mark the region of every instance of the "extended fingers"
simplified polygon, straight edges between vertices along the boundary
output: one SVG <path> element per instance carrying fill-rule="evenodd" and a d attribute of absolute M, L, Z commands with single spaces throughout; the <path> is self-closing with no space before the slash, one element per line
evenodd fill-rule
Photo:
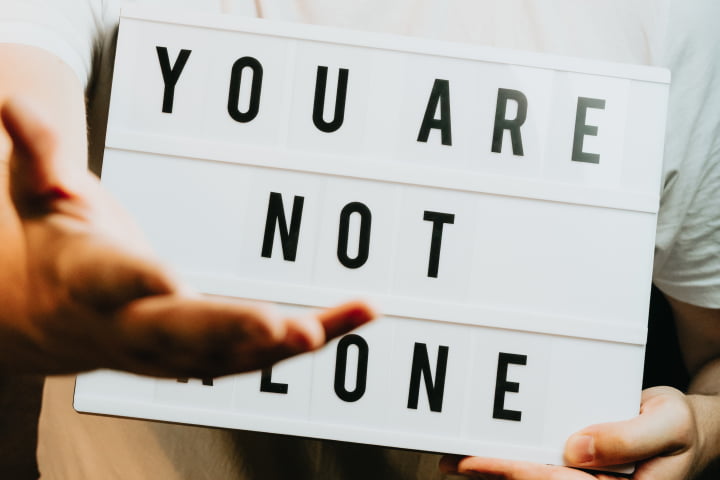
<path fill-rule="evenodd" d="M 284 317 L 282 321 L 285 333 L 283 339 L 270 347 L 249 345 L 245 351 L 241 361 L 251 363 L 250 365 L 242 364 L 242 371 L 268 366 L 288 357 L 319 348 L 332 339 L 368 322 L 375 317 L 375 312 L 362 302 L 354 301 L 308 315 L 297 317 Z"/>
<path fill-rule="evenodd" d="M 626 464 L 665 454 L 679 453 L 690 447 L 693 424 L 692 415 L 680 391 L 668 388 L 649 389 L 644 395 L 641 415 L 628 421 L 602 424 L 589 427 L 571 436 L 566 444 L 565 459 L 570 464 L 587 468 L 591 467 Z"/>
<path fill-rule="evenodd" d="M 187 298 L 175 295 L 163 295 L 137 300 L 122 311 L 114 326 L 118 333 L 118 340 L 124 348 L 120 350 L 121 360 L 130 362 L 129 366 L 122 364 L 118 367 L 130 370 L 151 368 L 150 373 L 162 376 L 179 374 L 195 376 L 209 376 L 220 375 L 243 370 L 250 350 L 275 348 L 283 341 L 286 334 L 282 319 L 268 310 L 242 303 L 202 298 Z"/>
<path fill-rule="evenodd" d="M 507 460 L 494 458 L 474 457 L 446 456 L 441 459 L 440 468 L 444 473 L 452 473 L 491 480 L 596 480 L 596 477 L 581 471 L 559 466 L 538 464 L 530 462 Z"/>
<path fill-rule="evenodd" d="M 317 314 L 316 318 L 322 326 L 324 331 L 324 343 L 370 321 L 376 317 L 376 312 L 364 302 L 360 301 L 352 301 L 341 305 L 321 311 Z"/>
<path fill-rule="evenodd" d="M 327 328 L 335 335 L 348 330 L 371 319 L 372 311 L 357 302 L 337 307 L 306 318 L 286 318 L 267 308 L 242 302 L 206 298 L 186 298 L 176 295 L 165 295 L 138 300 L 124 309 L 114 328 L 118 330 L 119 341 L 125 341 L 128 347 L 120 351 L 114 367 L 165 376 L 218 376 L 263 368 L 290 356 L 314 349 L 324 344 L 328 337 Z"/>

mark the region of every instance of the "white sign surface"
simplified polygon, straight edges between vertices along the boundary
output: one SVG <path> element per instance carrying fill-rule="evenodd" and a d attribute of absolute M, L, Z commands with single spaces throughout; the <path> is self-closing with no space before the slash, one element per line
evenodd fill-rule
<path fill-rule="evenodd" d="M 290 311 L 328 306 L 349 298 L 368 297 L 385 316 L 315 353 L 280 363 L 267 371 L 211 380 L 160 380 L 104 371 L 78 376 L 74 406 L 80 411 L 326 438 L 441 452 L 502 457 L 561 464 L 565 438 L 588 424 L 625 419 L 638 414 L 669 74 L 655 69 L 226 16 L 190 15 L 132 8 L 124 11 L 119 38 L 102 181 L 140 222 L 159 254 L 197 288 L 207 293 L 277 302 Z"/>

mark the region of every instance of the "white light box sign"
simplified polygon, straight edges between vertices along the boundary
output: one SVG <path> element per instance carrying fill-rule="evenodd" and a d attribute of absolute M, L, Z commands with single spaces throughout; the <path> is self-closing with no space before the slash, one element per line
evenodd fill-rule
<path fill-rule="evenodd" d="M 160 380 L 104 371 L 78 376 L 74 407 L 80 411 L 350 441 L 430 451 L 491 456 L 560 464 L 566 437 L 589 424 L 633 418 L 639 408 L 669 75 L 665 70 L 252 19 L 127 8 L 121 20 L 102 182 L 138 220 L 158 253 L 196 287 L 205 293 L 276 302 L 293 314 L 361 296 L 379 307 L 384 317 L 321 349 L 260 372 L 218 379 Z"/>

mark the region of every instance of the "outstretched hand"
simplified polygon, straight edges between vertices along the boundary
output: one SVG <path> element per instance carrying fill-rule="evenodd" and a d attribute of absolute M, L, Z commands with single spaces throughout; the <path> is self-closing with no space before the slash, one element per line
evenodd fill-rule
<path fill-rule="evenodd" d="M 603 467 L 637 462 L 636 470 L 631 478 L 635 480 L 684 480 L 691 477 L 706 465 L 700 454 L 702 450 L 696 414 L 689 397 L 671 387 L 656 387 L 644 391 L 640 415 L 627 421 L 590 426 L 574 434 L 568 439 L 565 449 L 565 459 L 568 464 L 584 469 L 591 470 Z M 447 456 L 441 460 L 440 468 L 445 472 L 495 480 L 608 480 L 626 478 L 605 473 L 589 473 L 581 470 L 564 467 L 488 458 Z"/>
<path fill-rule="evenodd" d="M 1 109 L 2 122 L 12 141 L 9 184 L 19 238 L 16 255 L 4 255 L 5 259 L 23 265 L 14 265 L 23 288 L 15 288 L 8 308 L 0 316 L 0 370 L 17 372 L 68 373 L 103 367 L 161 376 L 208 377 L 247 371 L 268 366 L 284 358 L 320 347 L 328 340 L 371 320 L 374 314 L 364 302 L 353 302 L 303 318 L 284 318 L 269 306 L 196 295 L 154 258 L 134 223 L 102 188 L 96 178 L 82 169 L 73 169 L 62 157 L 62 141 L 31 107 L 19 100 L 10 100 Z"/>

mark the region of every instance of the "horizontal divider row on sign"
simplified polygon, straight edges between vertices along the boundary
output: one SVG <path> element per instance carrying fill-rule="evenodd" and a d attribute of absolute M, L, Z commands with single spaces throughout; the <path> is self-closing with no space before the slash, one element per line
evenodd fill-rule
<path fill-rule="evenodd" d="M 485 308 L 503 311 L 534 312 L 545 318 L 576 318 L 586 322 L 623 326 L 638 332 L 645 328 L 652 256 L 647 247 L 655 232 L 654 216 L 648 213 L 603 208 L 333 176 L 118 150 L 107 150 L 103 182 L 139 222 L 158 254 L 178 271 L 256 282 L 264 286 L 270 301 L 276 283 L 332 290 L 340 285 L 357 296 L 378 294 Z M 240 289 L 232 296 L 247 297 Z M 627 341 L 639 341 L 638 333 Z"/>
<path fill-rule="evenodd" d="M 109 131 L 107 139 L 107 148 L 132 152 L 182 157 L 293 171 L 422 186 L 557 202 L 650 213 L 656 214 L 659 207 L 659 193 L 654 195 L 619 189 L 611 189 L 587 185 L 567 183 L 537 178 L 519 177 L 505 174 L 457 170 L 442 166 L 400 164 L 376 157 L 357 157 L 347 154 L 339 154 L 293 151 L 284 148 L 243 146 L 227 143 L 157 134 L 153 135 L 132 131 Z"/>
<path fill-rule="evenodd" d="M 266 281 L 236 276 L 227 276 L 180 271 L 183 278 L 200 291 L 207 294 L 281 303 L 306 307 L 310 309 L 328 308 L 350 299 L 361 297 L 371 303 L 383 317 L 402 317 L 420 320 L 427 320 L 533 333 L 572 337 L 642 346 L 646 344 L 647 328 L 642 325 L 625 324 L 609 319 L 602 321 L 578 317 L 558 316 L 530 311 L 519 311 L 512 308 L 494 308 L 479 304 L 470 304 L 426 298 L 361 293 L 343 288 L 333 288 L 287 283 L 280 281 Z"/>

